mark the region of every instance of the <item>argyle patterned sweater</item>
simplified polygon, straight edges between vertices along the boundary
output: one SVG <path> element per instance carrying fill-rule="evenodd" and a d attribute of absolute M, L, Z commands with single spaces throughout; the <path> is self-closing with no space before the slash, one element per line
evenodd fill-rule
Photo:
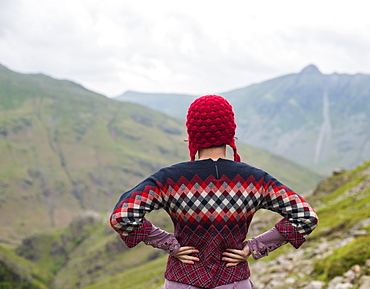
<path fill-rule="evenodd" d="M 128 247 L 134 247 L 148 235 L 152 228 L 152 224 L 145 218 L 145 214 L 153 210 L 164 209 L 172 219 L 174 226 L 174 235 L 182 246 L 193 246 L 200 251 L 195 255 L 201 260 L 192 265 L 186 264 L 169 255 L 165 275 L 166 279 L 203 288 L 211 288 L 249 278 L 250 274 L 248 262 L 243 262 L 233 267 L 226 267 L 226 262 L 222 261 L 222 253 L 228 248 L 242 249 L 254 213 L 260 209 L 268 209 L 281 215 L 283 219 L 275 224 L 276 229 L 283 235 L 286 241 L 292 244 L 295 248 L 299 248 L 318 223 L 317 215 L 308 203 L 299 195 L 262 170 L 253 167 L 245 163 L 222 159 L 215 161 L 209 159 L 197 161 L 180 163 L 160 170 L 143 181 L 133 189 L 123 194 L 115 207 L 110 219 L 111 225 L 119 234 Z"/>

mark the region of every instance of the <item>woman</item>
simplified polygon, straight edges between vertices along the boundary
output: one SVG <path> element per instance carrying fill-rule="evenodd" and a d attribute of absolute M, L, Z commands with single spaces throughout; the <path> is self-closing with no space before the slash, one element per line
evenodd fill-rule
<path fill-rule="evenodd" d="M 251 254 L 257 260 L 286 243 L 290 243 L 298 249 L 318 224 L 317 214 L 304 199 L 264 171 L 241 162 L 235 143 L 235 134 L 236 126 L 232 107 L 223 97 L 215 95 L 206 95 L 195 100 L 189 107 L 186 124 L 188 135 L 188 145 L 190 153 L 190 161 L 177 164 L 161 169 L 132 189 L 122 195 L 111 216 L 111 225 L 119 234 L 128 247 L 134 247 L 141 241 L 156 248 L 160 248 L 169 253 L 165 277 L 165 289 L 173 289 L 215 288 L 220 289 L 242 288 L 247 289 L 253 287 L 247 260 Z M 281 214 L 283 218 L 272 229 L 257 237 L 244 241 L 254 213 L 260 209 L 267 209 Z M 145 214 L 156 209 L 164 209 L 172 219 L 174 226 L 174 235 L 155 227 L 145 218 Z M 234 161 L 226 159 L 226 144 L 233 149 Z M 194 159 L 198 153 L 198 160 Z"/>

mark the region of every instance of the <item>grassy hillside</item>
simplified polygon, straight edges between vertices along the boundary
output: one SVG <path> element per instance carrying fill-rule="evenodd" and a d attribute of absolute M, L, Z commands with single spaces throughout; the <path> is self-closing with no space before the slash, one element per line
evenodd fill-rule
<path fill-rule="evenodd" d="M 315 209 L 319 217 L 319 226 L 309 237 L 307 242 L 298 250 L 286 245 L 260 261 L 252 261 L 252 275 L 258 283 L 257 289 L 266 287 L 273 288 L 314 288 L 320 284 L 321 288 L 360 288 L 361 277 L 370 275 L 369 261 L 370 257 L 370 212 L 369 208 L 370 200 L 370 160 L 352 170 L 333 175 L 319 183 L 312 195 L 307 198 Z M 339 283 L 338 287 L 333 287 L 335 283 Z M 276 280 L 283 280 L 283 282 L 276 282 Z"/>
<path fill-rule="evenodd" d="M 86 213 L 73 220 L 71 224 L 66 228 L 55 230 L 51 233 L 44 233 L 34 234 L 22 240 L 22 244 L 15 249 L 13 255 L 19 259 L 25 258 L 24 262 L 30 263 L 41 272 L 47 272 L 49 277 L 48 282 L 50 288 L 80 288 L 101 282 L 106 282 L 112 278 L 120 278 L 124 276 L 129 280 L 129 276 L 144 264 L 149 263 L 141 269 L 145 277 L 139 276 L 140 282 L 147 280 L 150 284 L 154 279 L 159 283 L 163 281 L 161 276 L 165 265 L 165 253 L 142 244 L 131 250 L 127 248 L 108 224 L 107 217 L 98 214 Z M 168 218 L 161 213 L 152 215 L 150 219 L 164 229 L 171 230 L 171 224 Z M 120 288 L 135 288 L 130 286 L 119 283 Z M 138 280 L 130 278 L 130 284 L 134 284 Z M 155 264 L 155 271 L 149 268 Z M 110 288 L 103 285 L 98 285 L 102 288 Z M 50 276 L 55 276 L 52 283 Z M 21 276 L 23 276 L 20 272 L 16 272 Z M 116 273 L 120 276 L 115 277 Z"/>
<path fill-rule="evenodd" d="M 0 71 L 0 146 L 1 150 L 0 175 L 0 230 L 1 238 L 13 242 L 19 242 L 18 236 L 26 231 L 65 226 L 79 213 L 86 210 L 104 212 L 109 211 L 122 191 L 132 186 L 149 174 L 161 167 L 187 158 L 182 122 L 134 104 L 116 102 L 87 90 L 72 82 L 53 79 L 43 75 L 23 75 L 8 70 L 2 67 Z"/>
<path fill-rule="evenodd" d="M 43 270 L 38 266 L 32 262 L 16 255 L 13 251 L 6 248 L 0 245 L 0 288 L 5 289 L 10 289 L 14 288 L 21 289 L 47 289 L 51 283 L 53 279 L 52 275 L 47 269 Z"/>

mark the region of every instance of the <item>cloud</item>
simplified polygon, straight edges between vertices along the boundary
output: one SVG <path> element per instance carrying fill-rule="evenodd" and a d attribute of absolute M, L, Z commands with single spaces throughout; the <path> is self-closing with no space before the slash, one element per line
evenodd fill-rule
<path fill-rule="evenodd" d="M 80 83 L 93 90 L 113 97 L 127 90 L 154 92 L 172 92 L 202 94 L 222 92 L 285 74 L 299 71 L 308 64 L 315 63 L 325 74 L 337 71 L 352 73 L 361 72 L 370 74 L 370 68 L 364 64 L 369 62 L 370 21 L 363 6 L 364 1 L 353 0 L 350 7 L 347 1 L 317 1 L 304 2 L 291 0 L 279 1 L 268 0 L 251 2 L 241 1 L 199 1 L 191 0 L 182 2 L 166 0 L 119 1 L 75 0 L 58 1 L 54 0 L 14 1 L 0 0 L 0 63 L 20 72 L 40 72 L 59 78 L 68 78 Z"/>

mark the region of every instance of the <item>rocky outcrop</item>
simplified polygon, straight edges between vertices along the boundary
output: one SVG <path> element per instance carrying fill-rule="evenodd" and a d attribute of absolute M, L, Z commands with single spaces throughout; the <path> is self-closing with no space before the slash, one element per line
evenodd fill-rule
<path fill-rule="evenodd" d="M 298 250 L 290 248 L 278 257 L 271 261 L 266 262 L 260 261 L 252 261 L 251 264 L 252 277 L 251 278 L 255 285 L 254 289 L 276 289 L 280 288 L 293 289 L 303 288 L 304 289 L 345 289 L 349 288 L 370 289 L 370 258 L 363 264 L 355 264 L 346 272 L 341 276 L 337 276 L 328 282 L 324 282 L 319 280 L 312 280 L 314 273 L 314 264 L 315 260 L 324 258 L 332 254 L 334 249 L 341 248 L 350 243 L 354 240 L 355 236 L 349 236 L 343 239 L 330 241 L 323 239 L 318 245 L 303 247 Z"/>

